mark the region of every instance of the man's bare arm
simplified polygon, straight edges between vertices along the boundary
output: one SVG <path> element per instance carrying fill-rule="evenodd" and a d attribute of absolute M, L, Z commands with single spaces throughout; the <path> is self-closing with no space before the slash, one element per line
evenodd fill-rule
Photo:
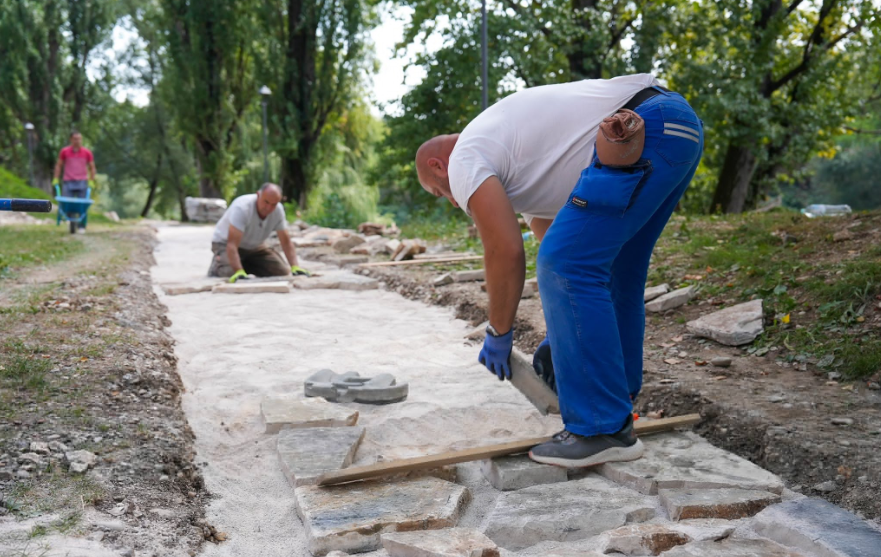
<path fill-rule="evenodd" d="M 538 241 L 541 242 L 548 229 L 551 225 L 553 223 L 553 219 L 549 219 L 539 218 L 535 217 L 529 224 L 530 228 L 533 232 Z"/>
<path fill-rule="evenodd" d="M 59 155 L 54 169 L 53 178 L 53 182 L 59 179 L 59 178 L 61 174 L 62 166 L 63 162 L 61 156 Z"/>
<path fill-rule="evenodd" d="M 295 248 L 286 230 L 280 230 L 276 232 L 282 248 L 290 266 L 298 266 L 298 261 Z"/>
<path fill-rule="evenodd" d="M 525 276 L 525 255 L 519 223 L 502 184 L 496 176 L 487 179 L 470 198 L 468 205 L 484 245 L 487 289 L 489 296 L 489 322 L 499 333 L 504 334 L 511 330 L 522 292 Z"/>
<path fill-rule="evenodd" d="M 89 169 L 90 176 L 90 180 L 95 181 L 96 177 L 96 167 L 94 161 L 90 161 L 88 169 Z"/>
<path fill-rule="evenodd" d="M 239 254 L 239 246 L 243 236 L 243 232 L 230 224 L 226 249 L 227 257 L 230 265 L 234 273 L 243 269 Z"/>

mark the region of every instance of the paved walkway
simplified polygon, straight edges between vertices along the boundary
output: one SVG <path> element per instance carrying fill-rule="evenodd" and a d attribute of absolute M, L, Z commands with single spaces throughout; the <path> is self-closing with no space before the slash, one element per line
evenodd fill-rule
<path fill-rule="evenodd" d="M 561 426 L 557 417 L 541 417 L 511 386 L 494 380 L 475 360 L 479 347 L 465 345 L 462 337 L 470 328 L 445 309 L 425 306 L 386 291 L 294 290 L 290 293 L 164 295 L 158 284 L 203 282 L 210 256 L 210 227 L 167 226 L 160 229 L 153 276 L 161 300 L 168 306 L 185 393 L 183 405 L 196 436 L 197 461 L 202 467 L 209 490 L 216 496 L 208 510 L 208 520 L 230 540 L 220 545 L 206 544 L 204 555 L 307 556 L 339 549 L 370 556 L 565 556 L 601 554 L 755 557 L 880 556 L 881 534 L 856 518 L 828 504 L 789 493 L 775 476 L 686 432 L 645 439 L 650 453 L 639 462 L 602 467 L 599 471 L 569 475 L 519 459 L 461 465 L 441 476 L 323 490 L 296 476 L 297 458 L 305 458 L 308 433 L 288 436 L 281 465 L 275 443 L 287 434 L 266 434 L 260 404 L 267 397 L 303 398 L 303 380 L 322 368 L 373 375 L 391 373 L 411 386 L 407 401 L 383 407 L 352 403 L 340 405 L 357 412 L 365 435 L 336 435 L 348 447 L 326 448 L 327 435 L 315 443 L 316 450 L 345 456 L 352 447 L 355 465 L 550 433 Z M 397 529 L 461 527 L 444 535 L 381 535 Z M 318 263 L 313 270 L 329 271 Z"/>

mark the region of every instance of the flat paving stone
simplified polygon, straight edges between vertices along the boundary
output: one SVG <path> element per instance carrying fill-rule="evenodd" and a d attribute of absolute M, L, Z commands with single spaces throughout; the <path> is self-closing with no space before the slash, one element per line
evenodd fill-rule
<path fill-rule="evenodd" d="M 289 281 L 261 282 L 257 282 L 241 281 L 241 282 L 221 284 L 217 285 L 212 288 L 212 293 L 239 294 L 270 293 L 291 293 L 291 286 Z"/>
<path fill-rule="evenodd" d="M 777 476 L 742 458 L 714 446 L 692 432 L 674 432 L 645 437 L 642 441 L 646 449 L 644 456 L 637 461 L 602 464 L 595 470 L 604 477 L 645 494 L 656 495 L 659 489 L 694 488 L 734 488 L 751 489 L 782 493 L 783 483 Z"/>
<path fill-rule="evenodd" d="M 724 345 L 738 346 L 752 342 L 763 330 L 763 308 L 761 298 L 726 308 L 701 317 L 686 324 L 687 330 L 697 336 L 709 338 Z"/>
<path fill-rule="evenodd" d="M 690 542 L 691 538 L 685 534 L 660 524 L 637 524 L 620 527 L 604 534 L 604 553 L 618 552 L 626 555 L 643 556 L 655 556 L 673 548 Z"/>
<path fill-rule="evenodd" d="M 206 292 L 210 292 L 217 283 L 215 282 L 204 284 L 170 284 L 162 285 L 163 292 L 167 295 L 172 296 Z"/>
<path fill-rule="evenodd" d="M 573 541 L 585 539 L 632 522 L 643 522 L 655 517 L 655 501 L 631 490 L 622 488 L 597 476 L 592 475 L 583 479 L 559 484 L 551 484 L 527 488 L 503 494 L 486 520 L 485 533 L 500 546 L 512 550 L 527 548 L 542 541 Z"/>
<path fill-rule="evenodd" d="M 568 474 L 565 468 L 538 463 L 532 460 L 526 455 L 514 455 L 485 460 L 481 462 L 481 470 L 484 476 L 492 486 L 501 491 L 517 490 L 536 485 L 564 482 L 568 480 Z"/>
<path fill-rule="evenodd" d="M 667 283 L 661 285 L 647 288 L 644 291 L 644 302 L 648 302 L 657 298 L 671 291 Z"/>
<path fill-rule="evenodd" d="M 454 272 L 453 271 L 452 276 L 455 282 L 462 282 L 485 281 L 485 269 L 479 269 L 477 270 L 469 270 Z"/>
<path fill-rule="evenodd" d="M 856 516 L 822 499 L 806 498 L 789 501 L 767 508 L 754 517 L 752 524 L 754 530 L 760 535 L 780 543 L 819 557 L 878 557 L 881 553 L 881 532 Z"/>
<path fill-rule="evenodd" d="M 322 473 L 346 468 L 351 464 L 358 447 L 364 436 L 365 428 L 358 426 L 353 427 L 320 427 L 300 429 L 285 429 L 278 432 L 277 451 L 283 471 L 292 487 L 307 485 L 314 485 L 317 479 Z"/>
<path fill-rule="evenodd" d="M 369 261 L 369 257 L 365 255 L 341 255 L 335 256 L 325 257 L 322 261 L 327 264 L 331 265 L 335 265 L 339 267 L 346 267 L 368 262 Z"/>
<path fill-rule="evenodd" d="M 708 518 L 735 519 L 743 518 L 755 515 L 766 507 L 781 502 L 781 495 L 759 490 L 749 490 L 734 488 L 722 488 L 720 489 L 659 489 L 659 499 L 671 520 Z"/>
<path fill-rule="evenodd" d="M 727 539 L 720 541 L 705 541 L 692 543 L 674 548 L 664 553 L 662 557 L 814 557 L 794 551 L 768 540 L 756 539 Z"/>
<path fill-rule="evenodd" d="M 465 528 L 452 528 L 441 530 L 414 532 L 402 532 L 383 534 L 381 538 L 384 549 L 388 552 L 389 557 L 500 557 L 500 551 L 494 542 L 477 530 Z"/>
<path fill-rule="evenodd" d="M 309 550 L 319 557 L 330 551 L 366 552 L 382 548 L 381 535 L 389 532 L 445 529 L 456 526 L 461 512 L 470 496 L 466 487 L 431 477 L 387 483 L 363 482 L 331 487 L 306 486 L 295 489 L 297 511 L 305 526 Z"/>
<path fill-rule="evenodd" d="M 265 433 L 276 433 L 283 429 L 322 427 L 354 426 L 357 422 L 359 416 L 358 412 L 317 398 L 303 400 L 287 396 L 267 397 L 261 402 L 261 411 L 266 428 Z"/>
<path fill-rule="evenodd" d="M 300 277 L 292 284 L 297 288 L 303 290 L 330 289 L 356 291 L 374 290 L 379 288 L 379 280 L 360 275 L 351 274 L 347 273 L 315 277 Z"/>

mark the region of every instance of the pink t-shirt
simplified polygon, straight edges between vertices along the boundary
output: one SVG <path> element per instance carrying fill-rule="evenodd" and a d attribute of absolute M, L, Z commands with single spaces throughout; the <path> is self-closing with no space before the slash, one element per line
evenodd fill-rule
<path fill-rule="evenodd" d="M 88 163 L 93 162 L 93 156 L 90 150 L 84 147 L 75 151 L 70 145 L 62 149 L 60 153 L 60 157 L 64 165 L 63 181 L 79 181 L 88 179 Z"/>

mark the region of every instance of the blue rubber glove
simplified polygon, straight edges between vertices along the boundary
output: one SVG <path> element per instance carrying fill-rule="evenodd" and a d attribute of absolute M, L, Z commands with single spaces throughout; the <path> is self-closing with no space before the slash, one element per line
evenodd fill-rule
<path fill-rule="evenodd" d="M 510 357 L 513 345 L 513 327 L 508 333 L 497 337 L 487 333 L 483 347 L 479 355 L 479 362 L 487 367 L 487 369 L 496 374 L 499 380 L 511 379 L 511 372 Z"/>
<path fill-rule="evenodd" d="M 547 335 L 537 348 L 533 358 L 533 367 L 536 373 L 552 390 L 555 394 L 557 392 L 556 387 L 554 369 L 551 354 L 551 348 Z"/>

